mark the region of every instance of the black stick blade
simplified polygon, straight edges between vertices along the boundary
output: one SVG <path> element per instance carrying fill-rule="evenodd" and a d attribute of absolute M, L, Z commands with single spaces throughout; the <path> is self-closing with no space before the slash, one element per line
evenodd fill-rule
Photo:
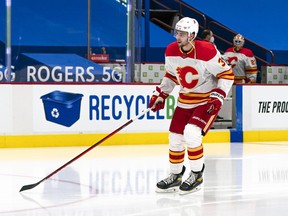
<path fill-rule="evenodd" d="M 22 186 L 22 187 L 19 192 L 23 192 L 22 191 L 31 189 L 37 186 L 40 182 L 38 182 L 34 184 L 26 185 Z"/>

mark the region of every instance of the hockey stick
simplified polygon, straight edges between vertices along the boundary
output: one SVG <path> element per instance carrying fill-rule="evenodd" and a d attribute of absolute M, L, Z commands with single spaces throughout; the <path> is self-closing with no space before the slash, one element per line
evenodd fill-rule
<path fill-rule="evenodd" d="M 132 119 L 131 119 L 121 126 L 109 134 L 93 145 L 84 151 L 80 154 L 75 157 L 60 167 L 38 182 L 36 183 L 22 186 L 22 187 L 19 192 L 26 190 L 32 189 L 33 188 L 40 184 L 42 182 L 46 180 L 61 170 L 65 167 L 81 157 L 82 156 L 97 146 L 112 136 L 127 126 L 139 118 L 143 115 L 150 111 L 150 108 L 146 108 L 148 109 L 142 111 L 142 112 Z"/>

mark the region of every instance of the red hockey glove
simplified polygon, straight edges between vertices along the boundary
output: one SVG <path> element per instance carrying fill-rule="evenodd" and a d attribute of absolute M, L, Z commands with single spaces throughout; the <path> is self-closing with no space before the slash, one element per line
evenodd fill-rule
<path fill-rule="evenodd" d="M 222 90 L 218 88 L 217 89 L 213 89 L 210 95 L 210 97 L 207 104 L 207 113 L 211 115 L 214 115 L 218 113 L 221 108 L 221 107 L 226 96 L 226 93 Z"/>
<path fill-rule="evenodd" d="M 156 90 L 151 97 L 150 102 L 148 106 L 153 112 L 155 112 L 164 108 L 165 104 L 165 101 L 166 99 L 169 95 L 161 91 L 161 90 L 157 85 Z"/>
<path fill-rule="evenodd" d="M 244 78 L 245 83 L 252 83 L 251 79 L 246 77 L 245 80 Z"/>

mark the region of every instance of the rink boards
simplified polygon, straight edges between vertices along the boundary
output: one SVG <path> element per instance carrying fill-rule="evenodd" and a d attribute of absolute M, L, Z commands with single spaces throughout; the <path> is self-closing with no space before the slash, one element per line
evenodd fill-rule
<path fill-rule="evenodd" d="M 54 146 L 80 146 L 93 145 L 106 136 L 110 137 L 100 144 L 102 145 L 143 144 L 168 143 L 168 129 L 177 100 L 177 90 L 176 88 L 166 101 L 165 109 L 155 113 L 149 112 L 142 116 L 136 121 L 111 136 L 108 135 L 121 126 L 147 108 L 151 95 L 156 85 L 137 85 L 119 84 L 115 85 L 105 84 L 83 84 L 79 85 L 69 84 L 2 84 L 0 88 L 0 98 L 1 102 L 0 111 L 1 118 L 0 133 L 0 147 L 31 147 Z M 281 141 L 287 141 L 288 123 L 288 100 L 285 93 L 288 89 L 288 85 L 244 85 L 236 87 L 235 100 L 236 114 L 235 129 L 212 130 L 204 138 L 204 143 L 234 142 Z"/>

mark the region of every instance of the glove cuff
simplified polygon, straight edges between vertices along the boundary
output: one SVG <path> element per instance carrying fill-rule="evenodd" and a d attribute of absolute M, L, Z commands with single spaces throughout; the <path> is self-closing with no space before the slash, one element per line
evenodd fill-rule
<path fill-rule="evenodd" d="M 215 89 L 214 88 L 210 94 L 211 99 L 212 98 L 217 98 L 223 105 L 223 102 L 226 96 L 226 93 L 222 90 L 219 88 Z"/>
<path fill-rule="evenodd" d="M 161 91 L 160 87 L 157 86 L 156 89 L 157 93 L 158 91 L 158 96 L 164 99 L 165 99 L 170 95 L 168 94 L 167 94 L 162 91 Z"/>

